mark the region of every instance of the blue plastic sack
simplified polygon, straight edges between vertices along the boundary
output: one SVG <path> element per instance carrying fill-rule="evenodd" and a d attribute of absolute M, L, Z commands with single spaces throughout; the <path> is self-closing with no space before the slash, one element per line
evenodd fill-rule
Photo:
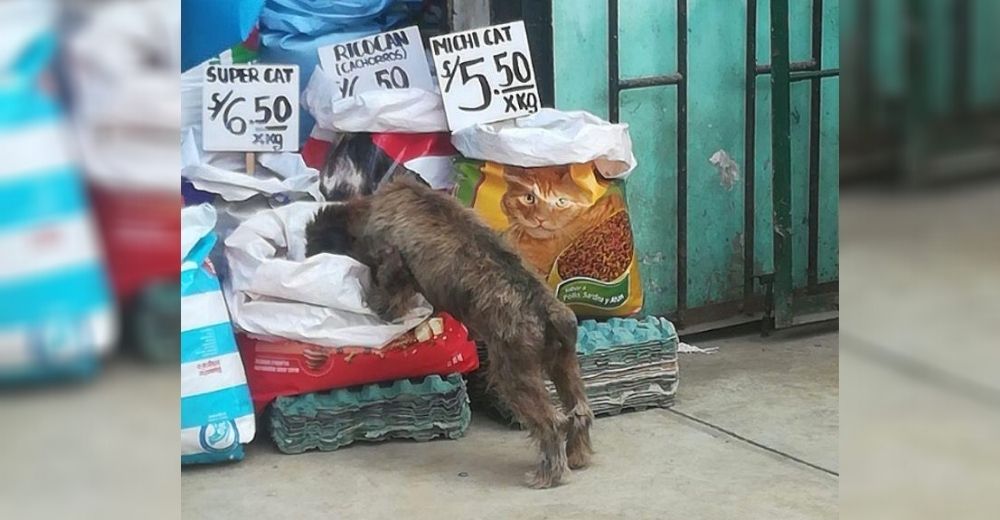
<path fill-rule="evenodd" d="M 210 205 L 205 204 L 182 209 L 181 327 L 181 464 L 190 464 L 241 460 L 244 455 L 242 445 L 251 441 L 255 434 L 255 422 L 250 394 L 227 308 L 216 273 L 208 258 L 218 238 L 213 230 L 215 225 L 215 211 Z"/>
<path fill-rule="evenodd" d="M 181 8 L 182 26 L 182 36 L 181 57 L 182 71 L 187 70 L 246 40 L 257 21 L 265 0 L 182 0 Z"/>
<path fill-rule="evenodd" d="M 260 16 L 260 29 L 261 39 L 260 60 L 264 63 L 292 63 L 300 66 L 300 92 L 304 89 L 318 63 L 318 48 L 375 34 L 409 23 L 422 7 L 423 0 L 268 0 Z M 304 142 L 313 130 L 314 120 L 307 111 L 301 110 L 299 141 Z"/>
<path fill-rule="evenodd" d="M 6 384 L 92 375 L 99 365 L 100 356 L 110 350 L 115 340 L 116 316 L 108 286 L 99 243 L 83 183 L 69 151 L 64 118 L 56 100 L 40 88 L 40 77 L 49 68 L 56 45 L 55 33 L 40 20 L 34 20 L 37 32 L 13 32 L 21 40 L 6 48 L 5 67 L 0 73 L 0 188 L 0 247 L 5 251 L 0 270 L 0 383 Z M 5 14 L 6 21 L 29 24 L 30 20 Z"/>

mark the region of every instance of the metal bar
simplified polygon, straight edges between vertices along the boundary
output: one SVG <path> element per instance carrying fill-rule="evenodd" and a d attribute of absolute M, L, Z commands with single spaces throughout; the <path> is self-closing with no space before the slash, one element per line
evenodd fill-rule
<path fill-rule="evenodd" d="M 683 76 L 678 73 L 637 78 L 623 79 L 619 81 L 618 86 L 619 91 L 624 90 L 649 87 L 677 85 L 683 81 Z"/>
<path fill-rule="evenodd" d="M 837 69 L 830 69 L 811 71 L 792 72 L 790 75 L 790 81 L 795 82 L 809 80 L 822 79 L 839 76 L 840 72 L 839 68 Z"/>
<path fill-rule="evenodd" d="M 834 280 L 820 283 L 815 287 L 811 289 L 806 288 L 796 289 L 794 292 L 795 296 L 804 298 L 810 295 L 814 295 L 828 293 L 832 293 L 836 294 L 839 293 L 839 280 Z"/>
<path fill-rule="evenodd" d="M 783 327 L 791 323 L 792 309 L 792 268 L 793 264 L 792 249 L 790 134 L 790 71 L 789 48 L 789 0 L 771 0 L 771 53 L 772 73 L 771 78 L 772 100 L 772 141 L 774 236 L 774 318 L 776 327 Z"/>
<path fill-rule="evenodd" d="M 544 107 L 553 107 L 555 102 L 554 91 L 553 29 L 551 0 L 522 0 L 521 5 L 522 15 L 532 52 L 532 66 L 535 72 L 540 102 Z"/>
<path fill-rule="evenodd" d="M 541 105 L 545 107 L 554 107 L 554 76 L 552 10 L 551 0 L 508 0 L 503 2 L 495 1 L 481 2 L 489 5 L 490 24 L 506 23 L 519 20 L 523 21 L 531 52 L 532 66 L 535 73 L 537 87 Z M 474 2 L 460 2 L 459 11 L 468 10 L 470 6 L 464 4 L 478 5 Z M 452 9 L 459 2 L 452 1 Z M 484 24 L 478 23 L 471 27 L 478 27 Z"/>
<path fill-rule="evenodd" d="M 929 23 L 925 2 L 906 2 L 906 14 L 908 21 L 907 48 L 908 83 L 906 96 L 903 152 L 903 175 L 912 182 L 923 170 L 928 151 L 925 146 L 929 143 L 927 139 L 929 102 L 929 90 L 927 86 L 927 30 Z"/>
<path fill-rule="evenodd" d="M 678 197 L 677 208 L 677 231 L 678 235 L 677 260 L 677 279 L 678 315 L 682 324 L 687 304 L 687 263 L 688 259 L 687 248 L 687 105 L 688 74 L 687 59 L 688 36 L 687 0 L 677 0 L 677 30 L 678 34 L 677 55 L 678 73 L 685 79 L 677 85 L 677 188 Z"/>
<path fill-rule="evenodd" d="M 618 0 L 608 0 L 608 83 L 609 117 L 610 122 L 618 124 L 620 115 L 619 99 L 620 95 L 619 72 L 619 38 L 618 31 L 619 27 Z"/>
<path fill-rule="evenodd" d="M 875 1 L 860 1 L 858 5 L 859 14 L 858 37 L 858 44 L 855 50 L 859 57 L 858 70 L 858 112 L 860 123 L 860 127 L 871 131 L 875 113 L 874 109 L 875 101 L 875 82 L 873 58 L 876 51 L 874 47 L 874 19 Z"/>
<path fill-rule="evenodd" d="M 815 77 L 811 81 L 809 133 L 808 215 L 807 260 L 807 281 L 808 287 L 813 288 L 818 284 L 818 276 L 819 204 L 820 156 L 821 101 L 822 85 L 820 78 Z M 822 71 L 822 46 L 823 0 L 812 0 L 812 20 L 811 35 L 812 58 L 815 62 Z"/>
<path fill-rule="evenodd" d="M 808 60 L 806 61 L 790 62 L 790 70 L 794 72 L 809 71 L 818 70 L 818 63 L 814 60 Z M 757 64 L 754 70 L 757 75 L 763 75 L 770 74 L 772 70 L 771 64 Z"/>
<path fill-rule="evenodd" d="M 745 126 L 744 199 L 744 229 L 743 252 L 744 256 L 743 275 L 744 279 L 743 304 L 744 313 L 749 310 L 749 304 L 754 295 L 755 283 L 754 275 L 755 267 L 755 178 L 756 104 L 756 92 L 757 70 L 756 57 L 757 47 L 756 43 L 757 23 L 757 0 L 747 0 L 746 49 L 746 64 L 745 68 L 746 84 Z"/>
<path fill-rule="evenodd" d="M 953 51 L 954 71 L 953 76 L 954 80 L 953 93 L 955 111 L 960 114 L 967 113 L 969 106 L 970 46 L 970 38 L 971 8 L 969 0 L 955 0 L 952 14 L 954 31 L 953 38 L 954 46 Z"/>

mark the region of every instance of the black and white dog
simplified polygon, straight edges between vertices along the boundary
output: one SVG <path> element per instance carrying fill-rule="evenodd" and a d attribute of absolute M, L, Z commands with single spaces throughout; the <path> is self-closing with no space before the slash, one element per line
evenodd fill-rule
<path fill-rule="evenodd" d="M 327 201 L 345 201 L 354 197 L 371 195 L 380 186 L 400 175 L 407 173 L 406 167 L 388 155 L 372 141 L 370 133 L 338 133 L 334 138 L 320 175 L 320 190 Z"/>

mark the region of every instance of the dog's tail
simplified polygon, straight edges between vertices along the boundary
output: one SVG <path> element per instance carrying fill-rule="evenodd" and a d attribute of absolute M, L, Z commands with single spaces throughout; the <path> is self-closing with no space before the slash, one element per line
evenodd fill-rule
<path fill-rule="evenodd" d="M 554 302 L 548 307 L 549 323 L 549 328 L 548 332 L 552 340 L 554 340 L 563 348 L 575 351 L 577 340 L 577 332 L 578 326 L 575 314 L 566 305 L 559 302 Z"/>

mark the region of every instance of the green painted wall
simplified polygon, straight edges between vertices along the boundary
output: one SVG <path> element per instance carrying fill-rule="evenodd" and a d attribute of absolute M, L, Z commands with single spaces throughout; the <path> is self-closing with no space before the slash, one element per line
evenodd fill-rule
<path fill-rule="evenodd" d="M 676 217 L 678 196 L 686 196 L 688 228 L 688 309 L 742 299 L 743 291 L 745 100 L 746 0 L 688 0 L 688 95 L 687 186 L 677 186 L 677 133 L 676 86 L 654 87 L 621 92 L 620 120 L 629 124 L 639 166 L 626 182 L 646 296 L 644 313 L 672 315 L 677 308 L 677 234 Z M 607 0 L 553 0 L 553 41 L 556 108 L 583 109 L 608 117 L 608 43 Z M 619 0 L 619 68 L 622 79 L 676 72 L 677 12 L 676 0 Z M 820 154 L 819 282 L 836 281 L 838 272 L 837 219 L 839 78 L 823 79 Z M 792 102 L 794 278 L 796 287 L 806 286 L 810 91 L 809 82 L 793 84 Z M 769 76 L 757 78 L 755 229 L 753 240 L 757 273 L 772 271 Z M 810 58 L 811 2 L 791 2 L 791 47 L 793 61 Z M 839 68 L 839 1 L 824 1 L 824 68 Z M 725 150 L 740 166 L 741 180 L 727 189 L 709 158 L 718 150 Z M 769 1 L 758 1 L 757 61 L 769 62 Z"/>
<path fill-rule="evenodd" d="M 886 99 L 899 98 L 906 94 L 907 61 L 905 33 L 908 0 L 881 0 L 873 3 L 874 48 L 872 56 L 875 79 L 875 94 Z M 1000 39 L 993 37 L 1000 17 L 1000 3 L 995 0 L 971 0 L 970 5 L 970 60 L 969 97 L 972 108 L 995 107 L 1000 100 L 1000 68 L 997 63 L 1000 52 Z M 950 0 L 911 0 L 923 2 L 927 18 L 927 78 L 929 103 L 932 114 L 947 115 L 954 109 L 954 44 L 955 32 L 952 9 L 956 3 Z M 843 5 L 842 17 L 844 41 L 850 42 L 857 34 L 860 14 L 860 3 L 871 0 L 839 0 Z"/>

